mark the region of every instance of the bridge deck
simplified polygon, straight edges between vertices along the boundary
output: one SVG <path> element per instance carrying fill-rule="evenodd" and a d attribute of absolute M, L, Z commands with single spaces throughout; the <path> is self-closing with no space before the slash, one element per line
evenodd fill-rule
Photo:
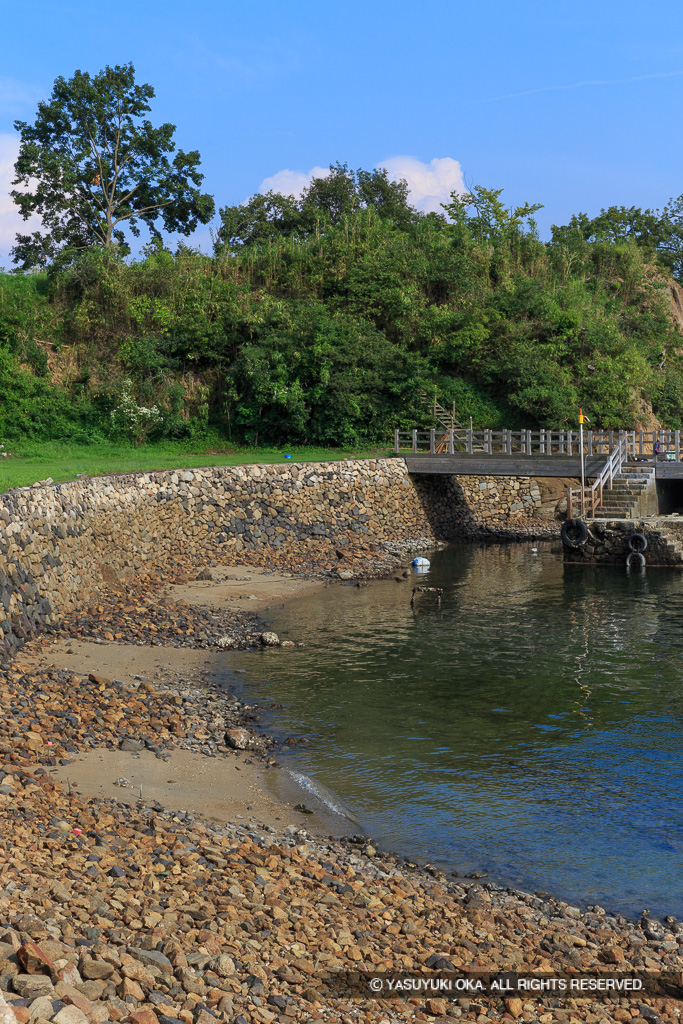
<path fill-rule="evenodd" d="M 410 474 L 472 475 L 481 476 L 520 476 L 580 478 L 581 466 L 579 456 L 569 456 L 556 454 L 551 456 L 495 453 L 490 455 L 486 454 L 407 454 L 402 454 Z M 656 479 L 683 479 L 683 463 L 658 461 L 654 464 Z M 605 456 L 590 456 L 585 459 L 586 479 L 597 477 L 605 463 Z"/>

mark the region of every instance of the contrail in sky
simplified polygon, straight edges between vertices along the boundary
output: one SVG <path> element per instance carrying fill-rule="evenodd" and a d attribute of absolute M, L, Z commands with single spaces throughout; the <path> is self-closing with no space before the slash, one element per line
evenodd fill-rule
<path fill-rule="evenodd" d="M 587 80 L 569 84 L 548 86 L 483 99 L 479 101 L 484 103 L 528 96 L 540 93 L 577 89 L 588 86 L 603 86 L 617 84 L 625 84 L 654 79 L 675 77 L 683 75 L 683 70 L 649 74 L 624 79 L 606 80 Z"/>

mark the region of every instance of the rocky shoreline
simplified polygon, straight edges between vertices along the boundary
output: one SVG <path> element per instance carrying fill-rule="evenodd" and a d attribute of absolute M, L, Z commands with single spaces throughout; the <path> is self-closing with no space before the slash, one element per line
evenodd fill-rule
<path fill-rule="evenodd" d="M 243 749 L 265 765 L 274 759 L 272 741 L 258 733 L 258 711 L 195 677 L 111 679 L 94 671 L 84 675 L 62 668 L 39 667 L 39 658 L 55 643 L 131 643 L 140 647 L 218 649 L 217 641 L 228 634 L 245 646 L 263 642 L 256 614 L 212 610 L 159 597 L 159 585 L 198 575 L 198 565 L 176 562 L 154 576 L 141 577 L 128 593 L 112 593 L 25 646 L 0 672 L 3 713 L 0 740 L 0 1020 L 5 1002 L 16 1024 L 128 1022 L 135 1024 L 261 1024 L 321 1020 L 346 1024 L 436 1020 L 620 1021 L 679 1020 L 681 1006 L 674 986 L 683 980 L 683 927 L 672 919 L 629 922 L 598 907 L 585 912 L 544 895 L 515 892 L 480 880 L 453 878 L 379 852 L 365 836 L 342 840 L 313 835 L 298 822 L 269 825 L 258 821 L 219 823 L 161 804 L 144 805 L 123 787 L 120 799 L 83 796 L 54 777 L 77 753 L 100 748 L 146 750 L 162 761 L 179 748 L 229 766 Z M 369 990 L 363 975 L 406 971 L 430 976 L 442 971 L 475 977 L 482 972 L 511 971 L 521 975 L 644 972 L 655 981 L 663 971 L 673 979 L 666 995 L 596 996 L 573 991 L 536 994 L 423 993 L 396 1000 Z M 369 547 L 296 564 L 297 574 L 337 579 L 392 574 L 399 564 L 397 557 Z M 283 565 L 283 555 L 261 550 L 253 564 Z M 362 974 L 360 986 L 348 983 L 348 971 Z"/>

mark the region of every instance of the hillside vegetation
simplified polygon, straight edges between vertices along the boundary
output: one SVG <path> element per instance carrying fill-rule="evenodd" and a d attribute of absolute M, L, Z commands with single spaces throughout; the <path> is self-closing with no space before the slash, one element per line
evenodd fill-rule
<path fill-rule="evenodd" d="M 574 426 L 580 404 L 598 427 L 632 426 L 645 418 L 675 428 L 683 423 L 683 342 L 671 305 L 671 287 L 655 249 L 628 235 L 595 236 L 577 218 L 545 244 L 536 236 L 533 205 L 507 210 L 498 191 L 475 189 L 471 197 L 455 198 L 443 215 L 420 215 L 408 205 L 406 184 L 389 182 L 383 172 L 355 173 L 338 164 L 329 178 L 315 180 L 301 199 L 258 195 L 246 206 L 223 209 L 213 256 L 182 247 L 172 253 L 156 242 L 137 261 L 126 260 L 116 247 L 69 252 L 43 272 L 0 276 L 0 439 L 124 439 L 139 444 L 157 439 L 198 440 L 208 433 L 241 443 L 347 446 L 385 443 L 394 429 L 428 422 L 421 391 L 456 405 L 461 421 L 483 426 Z"/>

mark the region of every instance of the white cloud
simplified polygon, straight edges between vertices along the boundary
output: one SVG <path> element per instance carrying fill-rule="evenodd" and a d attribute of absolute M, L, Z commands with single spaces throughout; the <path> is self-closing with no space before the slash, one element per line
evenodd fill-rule
<path fill-rule="evenodd" d="M 40 219 L 35 216 L 24 222 L 10 194 L 14 177 L 14 164 L 17 158 L 19 149 L 19 140 L 17 136 L 4 133 L 0 133 L 0 265 L 8 263 L 8 251 L 14 245 L 16 232 L 20 231 L 25 234 L 40 228 Z"/>
<path fill-rule="evenodd" d="M 435 158 L 428 163 L 409 156 L 394 156 L 376 165 L 386 170 L 391 181 L 395 181 L 405 177 L 409 186 L 411 204 L 423 212 L 442 212 L 440 204 L 448 202 L 453 191 L 467 192 L 460 163 L 451 157 Z M 328 168 L 316 166 L 309 171 L 295 171 L 286 169 L 264 179 L 257 191 L 262 194 L 272 191 L 284 195 L 293 195 L 298 198 L 314 178 L 326 177 L 330 173 Z"/>
<path fill-rule="evenodd" d="M 329 168 L 315 166 L 308 172 L 285 169 L 263 180 L 257 191 L 261 194 L 272 192 L 287 196 L 292 195 L 299 198 L 314 178 L 320 178 L 327 177 L 330 173 Z"/>
<path fill-rule="evenodd" d="M 453 191 L 462 193 L 467 191 L 463 178 L 462 168 L 458 161 L 450 157 L 436 158 L 427 163 L 410 156 L 394 156 L 377 165 L 386 169 L 390 180 L 395 181 L 404 178 L 408 182 L 411 203 L 421 212 L 433 212 L 442 213 L 441 204 L 448 202 Z"/>

